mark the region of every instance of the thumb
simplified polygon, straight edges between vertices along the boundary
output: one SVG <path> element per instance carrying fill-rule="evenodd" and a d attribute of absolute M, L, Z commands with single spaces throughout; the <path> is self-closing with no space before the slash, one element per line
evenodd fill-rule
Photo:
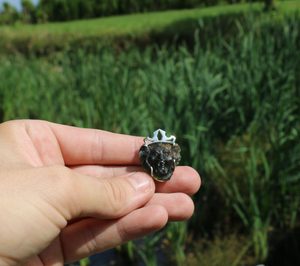
<path fill-rule="evenodd" d="M 61 198 L 53 203 L 60 206 L 54 206 L 61 210 L 67 220 L 68 220 L 78 217 L 84 217 L 107 218 L 111 219 L 120 217 L 146 204 L 152 197 L 154 195 L 155 187 L 153 180 L 150 176 L 142 172 L 136 172 L 113 178 L 95 178 L 97 177 L 83 175 L 64 167 L 65 168 L 62 175 L 62 182 L 60 182 L 59 187 L 56 191 L 61 191 L 61 193 L 56 194 Z"/>

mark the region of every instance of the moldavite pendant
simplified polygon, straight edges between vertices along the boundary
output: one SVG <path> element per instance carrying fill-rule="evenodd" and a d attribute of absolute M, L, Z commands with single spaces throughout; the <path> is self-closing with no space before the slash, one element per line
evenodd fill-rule
<path fill-rule="evenodd" d="M 158 129 L 153 134 L 152 138 L 148 137 L 144 139 L 144 145 L 140 148 L 139 155 L 141 163 L 144 169 L 151 174 L 152 177 L 156 180 L 162 182 L 168 181 L 171 177 L 173 173 L 181 158 L 180 153 L 180 149 L 179 145 L 175 143 L 176 139 L 174 136 L 167 137 L 165 131 Z"/>

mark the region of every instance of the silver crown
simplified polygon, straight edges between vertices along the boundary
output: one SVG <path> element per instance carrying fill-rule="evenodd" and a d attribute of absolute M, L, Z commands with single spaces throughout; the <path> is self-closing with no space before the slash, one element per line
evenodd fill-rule
<path fill-rule="evenodd" d="M 169 137 L 166 136 L 166 132 L 164 130 L 160 129 L 157 130 L 153 132 L 153 136 L 152 138 L 148 137 L 144 139 L 145 145 L 147 145 L 155 143 L 169 143 L 175 145 L 176 137 L 172 135 Z"/>

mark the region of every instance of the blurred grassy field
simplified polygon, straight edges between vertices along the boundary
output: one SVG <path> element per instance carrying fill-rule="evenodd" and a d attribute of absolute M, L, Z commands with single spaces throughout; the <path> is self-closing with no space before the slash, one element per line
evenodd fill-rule
<path fill-rule="evenodd" d="M 26 37 L 39 35 L 56 34 L 63 34 L 67 33 L 82 36 L 110 36 L 137 35 L 142 34 L 165 27 L 179 20 L 186 19 L 196 19 L 202 17 L 212 17 L 230 13 L 231 14 L 259 10 L 263 9 L 263 3 L 258 3 L 248 4 L 237 4 L 195 9 L 179 10 L 160 12 L 155 12 L 143 14 L 138 14 L 118 16 L 106 17 L 97 19 L 93 19 L 58 23 L 50 23 L 34 25 L 17 25 L 13 27 L 0 27 L 0 34 L 6 34 L 13 37 L 16 36 L 22 36 Z M 291 1 L 279 2 L 277 6 L 280 12 L 294 11 L 296 9 L 300 9 L 300 1 L 295 0 Z"/>
<path fill-rule="evenodd" d="M 191 18 L 193 19 L 205 16 L 215 16 L 228 13 L 244 12 L 253 9 L 260 9 L 263 5 L 258 3 L 250 5 L 248 4 L 219 6 L 207 8 L 183 10 L 179 10 L 160 12 L 155 12 L 143 14 L 138 14 L 118 16 L 114 16 L 95 19 L 83 20 L 69 22 L 38 24 L 40 25 L 28 25 L 4 26 L 0 27 L 0 34 L 6 34 L 10 36 L 34 36 L 37 34 L 62 34 L 67 33 L 82 36 L 112 36 L 134 35 L 141 34 L 164 27 L 178 20 Z M 286 9 L 292 8 L 293 5 L 300 5 L 295 0 L 288 5 L 283 7 Z"/>
<path fill-rule="evenodd" d="M 93 40 L 94 43 L 101 42 L 110 42 L 114 39 L 129 38 L 147 39 L 152 33 L 164 31 L 164 29 L 183 20 L 195 21 L 197 23 L 197 19 L 214 18 L 222 15 L 235 14 L 239 14 L 251 11 L 261 11 L 263 7 L 263 3 L 255 3 L 251 4 L 237 4 L 186 10 L 179 10 L 141 14 L 108 17 L 96 19 L 57 23 L 50 23 L 34 25 L 29 25 L 17 24 L 13 26 L 0 26 L 0 53 L 20 51 L 29 51 L 44 53 L 44 50 L 56 50 L 65 49 L 77 42 L 81 44 L 83 40 Z M 277 2 L 277 7 L 280 12 L 284 13 L 300 9 L 300 1 L 292 0 L 292 1 Z"/>
<path fill-rule="evenodd" d="M 212 266 L 253 265 L 264 262 L 275 247 L 280 232 L 287 232 L 300 226 L 300 142 L 300 24 L 299 1 L 287 1 L 279 4 L 279 10 L 269 14 L 258 12 L 238 12 L 248 10 L 248 5 L 237 5 L 195 10 L 174 11 L 109 18 L 88 21 L 2 28 L 17 36 L 19 31 L 39 39 L 42 31 L 61 34 L 69 28 L 81 34 L 93 34 L 105 34 L 105 22 L 117 31 L 136 34 L 145 27 L 145 31 L 172 23 L 172 31 L 180 28 L 189 35 L 188 42 L 176 43 L 163 43 L 159 45 L 150 41 L 147 46 L 140 47 L 133 43 L 124 49 L 115 49 L 114 45 L 97 47 L 91 51 L 83 48 L 62 50 L 46 58 L 33 55 L 11 54 L 0 57 L 0 121 L 19 118 L 35 118 L 84 127 L 92 127 L 124 133 L 147 136 L 157 128 L 163 128 L 176 136 L 182 148 L 182 164 L 191 165 L 199 171 L 203 180 L 203 187 L 195 197 L 196 213 L 189 223 L 171 223 L 166 230 L 144 240 L 142 246 L 131 243 L 120 248 L 131 263 L 142 260 L 148 265 L 158 265 L 157 251 L 164 243 L 170 265 L 212 265 L 211 257 L 215 256 Z M 198 11 L 216 17 L 207 20 L 203 19 L 190 31 L 185 18 L 192 17 L 192 22 L 200 17 Z M 256 4 L 251 7 L 259 11 L 263 6 Z M 154 24 L 146 24 L 151 15 Z M 127 21 L 127 27 L 121 28 L 123 20 Z M 280 265 L 299 265 L 299 260 L 293 263 Z M 230 13 L 228 9 L 237 11 L 239 15 Z M 198 243 L 195 239 L 207 239 Z"/>

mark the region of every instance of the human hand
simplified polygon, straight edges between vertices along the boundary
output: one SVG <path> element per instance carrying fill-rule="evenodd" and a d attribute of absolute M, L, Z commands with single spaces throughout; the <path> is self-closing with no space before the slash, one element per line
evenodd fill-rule
<path fill-rule="evenodd" d="M 116 246 L 122 243 L 160 229 L 169 221 L 188 219 L 192 215 L 194 208 L 193 202 L 188 195 L 194 194 L 200 188 L 200 178 L 196 171 L 189 167 L 177 167 L 171 180 L 166 183 L 155 183 L 139 166 L 138 151 L 143 142 L 142 138 L 118 134 L 92 129 L 85 129 L 66 126 L 43 121 L 19 120 L 0 124 L 0 265 L 61 265 Z"/>

